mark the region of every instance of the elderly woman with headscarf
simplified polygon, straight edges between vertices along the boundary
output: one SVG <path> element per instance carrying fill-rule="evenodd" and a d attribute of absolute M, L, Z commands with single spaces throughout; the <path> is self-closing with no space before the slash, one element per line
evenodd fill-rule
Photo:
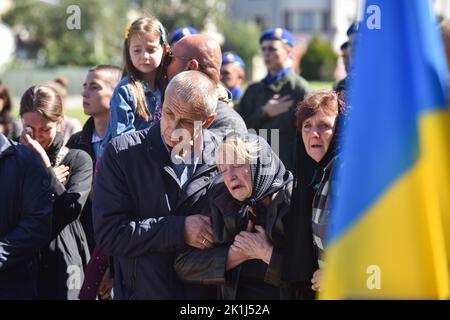
<path fill-rule="evenodd" d="M 181 278 L 188 282 L 219 285 L 219 299 L 281 299 L 284 295 L 280 272 L 284 246 L 284 218 L 289 211 L 293 177 L 263 138 L 249 134 L 244 136 L 230 136 L 217 148 L 216 159 L 220 172 L 219 181 L 210 191 L 210 212 L 213 228 L 214 247 L 203 250 L 190 248 L 177 256 L 175 264 L 176 271 Z"/>
<path fill-rule="evenodd" d="M 296 289 L 294 298 L 305 299 L 314 298 L 314 291 L 320 291 L 321 269 L 324 265 L 323 258 L 324 244 L 329 221 L 330 205 L 333 188 L 334 171 L 336 167 L 339 152 L 338 147 L 339 134 L 343 121 L 344 104 L 340 101 L 336 93 L 329 91 L 320 91 L 309 96 L 298 105 L 297 118 L 298 137 L 297 150 L 297 163 L 293 195 L 292 210 L 287 219 L 289 227 L 287 237 L 290 244 L 289 251 L 283 264 L 283 279 L 291 283 Z"/>

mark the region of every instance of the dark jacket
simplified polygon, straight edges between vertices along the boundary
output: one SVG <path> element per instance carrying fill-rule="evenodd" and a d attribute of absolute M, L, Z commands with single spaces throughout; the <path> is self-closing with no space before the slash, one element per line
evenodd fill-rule
<path fill-rule="evenodd" d="M 206 191 L 213 177 L 217 175 L 216 165 L 199 164 L 193 176 L 180 188 L 176 175 L 171 166 L 169 155 L 162 141 L 159 121 L 154 126 L 145 130 L 124 135 L 113 140 L 103 155 L 96 178 L 93 209 L 94 227 L 96 241 L 104 254 L 114 256 L 114 294 L 117 299 L 187 299 L 214 298 L 214 292 L 209 288 L 200 287 L 196 288 L 183 284 L 176 275 L 173 266 L 175 252 L 185 248 L 184 231 L 185 219 L 187 215 L 202 213 L 207 208 Z M 217 138 L 204 129 L 204 158 L 207 163 L 213 163 L 209 156 L 218 143 Z"/>
<path fill-rule="evenodd" d="M 292 299 L 314 299 L 315 293 L 311 288 L 311 280 L 315 271 L 319 268 L 316 249 L 313 238 L 312 215 L 314 198 L 323 179 L 328 179 L 324 172 L 331 173 L 326 168 L 330 163 L 334 163 L 333 159 L 339 154 L 339 140 L 347 121 L 347 113 L 343 105 L 339 105 L 339 112 L 334 133 L 326 153 L 320 162 L 316 162 L 307 154 L 306 149 L 301 137 L 301 133 L 298 131 L 296 142 L 296 167 L 294 175 L 294 187 L 292 199 L 291 210 L 287 219 L 287 237 L 290 245 L 287 249 L 287 253 L 283 263 L 283 280 L 289 282 L 294 289 Z"/>
<path fill-rule="evenodd" d="M 0 134 L 0 299 L 37 298 L 37 287 L 38 249 L 50 239 L 52 203 L 49 177 L 41 161 L 33 150 L 6 139 L 4 135 Z"/>
<path fill-rule="evenodd" d="M 179 276 L 184 280 L 191 283 L 214 284 L 219 286 L 219 297 L 228 300 L 235 300 L 238 292 L 241 265 L 226 272 L 226 264 L 229 248 L 237 234 L 241 231 L 238 226 L 237 213 L 241 205 L 231 197 L 224 184 L 218 184 L 211 189 L 209 196 L 211 218 L 213 223 L 214 241 L 215 246 L 211 249 L 201 250 L 190 247 L 178 254 L 175 263 L 175 268 Z M 278 193 L 267 208 L 266 224 L 263 226 L 274 247 L 271 259 L 264 278 L 264 282 L 280 288 L 280 299 L 287 296 L 287 290 L 281 280 L 281 268 L 283 252 L 285 245 L 285 217 L 289 211 L 292 187 L 291 181 Z"/>
<path fill-rule="evenodd" d="M 92 161 L 87 153 L 81 150 L 71 149 L 60 163 L 69 167 L 70 173 L 65 183 L 61 184 L 51 168 L 47 169 L 51 178 L 51 185 L 54 201 L 53 208 L 52 239 L 48 245 L 41 250 L 41 263 L 39 285 L 39 296 L 43 299 L 77 299 L 84 276 L 84 270 L 90 257 L 87 241 L 79 218 L 91 188 L 92 180 Z M 53 167 L 55 164 L 54 160 L 62 147 L 62 136 L 58 134 L 52 145 L 47 151 Z"/>
<path fill-rule="evenodd" d="M 95 168 L 96 160 L 95 153 L 92 146 L 92 136 L 95 129 L 94 118 L 90 117 L 86 122 L 83 127 L 82 131 L 76 132 L 78 133 L 73 134 L 67 143 L 66 146 L 71 149 L 79 149 L 84 151 L 89 154 L 93 162 L 93 168 Z"/>
<path fill-rule="evenodd" d="M 239 134 L 243 134 L 247 133 L 247 127 L 244 121 L 240 115 L 227 103 L 223 101 L 218 101 L 216 109 L 216 118 L 209 128 L 209 130 L 215 134 L 221 139 L 230 133 L 235 132 Z"/>
<path fill-rule="evenodd" d="M 287 170 L 293 171 L 294 167 L 294 155 L 296 131 L 295 124 L 295 105 L 287 112 L 274 117 L 267 116 L 263 111 L 263 106 L 276 94 L 281 96 L 290 95 L 295 104 L 304 99 L 309 90 L 308 84 L 306 80 L 291 71 L 282 78 L 268 86 L 262 81 L 253 84 L 248 87 L 237 109 L 249 129 L 279 129 L 279 157 L 286 167 Z M 274 144 L 271 140 L 271 131 L 267 132 L 267 140 L 272 147 L 276 150 Z"/>
<path fill-rule="evenodd" d="M 89 154 L 92 160 L 93 164 L 93 178 L 95 170 L 97 159 L 94 150 L 92 146 L 92 136 L 95 130 L 95 126 L 93 117 L 90 117 L 86 122 L 83 127 L 82 131 L 73 134 L 67 143 L 66 146 L 71 149 L 79 149 L 84 151 Z M 95 246 L 92 218 L 92 191 L 87 199 L 80 217 L 80 220 L 84 230 L 88 243 L 89 249 L 92 254 Z"/>
<path fill-rule="evenodd" d="M 302 138 L 298 132 L 296 140 L 296 167 L 294 173 L 294 183 L 291 206 L 291 210 L 287 218 L 287 237 L 289 245 L 284 259 L 283 266 L 282 279 L 290 283 L 293 289 L 291 299 L 310 300 L 315 298 L 315 293 L 311 288 L 311 280 L 314 273 L 318 267 L 314 252 L 312 233 L 311 215 L 312 203 L 315 192 L 315 186 L 317 185 L 320 174 L 315 160 L 308 156 Z"/>

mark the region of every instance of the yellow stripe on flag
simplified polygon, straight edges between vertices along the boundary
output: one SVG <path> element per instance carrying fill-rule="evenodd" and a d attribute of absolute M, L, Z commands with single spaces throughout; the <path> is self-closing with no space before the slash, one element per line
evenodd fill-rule
<path fill-rule="evenodd" d="M 443 213 L 442 218 L 442 226 L 444 230 L 447 257 L 450 257 L 450 113 L 445 109 L 430 113 L 421 117 L 420 126 L 421 138 L 420 143 L 424 160 L 426 167 L 424 170 L 425 179 L 428 179 L 426 188 L 430 197 L 434 196 L 430 192 L 435 192 L 438 199 L 439 207 L 435 209 Z"/>
<path fill-rule="evenodd" d="M 449 281 L 450 217 L 449 207 L 450 189 L 450 122 L 447 110 L 422 116 L 420 122 L 420 156 L 416 164 L 393 184 L 355 225 L 326 251 L 325 260 L 329 263 L 324 271 L 324 276 L 320 298 L 327 299 L 370 299 L 374 298 L 389 299 L 447 299 L 450 295 Z"/>

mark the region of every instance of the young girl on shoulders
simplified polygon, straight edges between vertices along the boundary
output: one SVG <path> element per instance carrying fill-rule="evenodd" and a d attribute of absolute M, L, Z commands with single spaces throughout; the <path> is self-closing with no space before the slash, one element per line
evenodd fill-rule
<path fill-rule="evenodd" d="M 128 26 L 125 33 L 123 56 L 125 64 L 124 69 L 124 77 L 116 88 L 111 99 L 111 118 L 107 142 L 111 139 L 127 132 L 142 130 L 149 127 L 156 121 L 160 119 L 164 91 L 167 84 L 167 79 L 164 61 L 168 55 L 169 51 L 165 29 L 158 19 L 151 17 L 141 17 Z"/>

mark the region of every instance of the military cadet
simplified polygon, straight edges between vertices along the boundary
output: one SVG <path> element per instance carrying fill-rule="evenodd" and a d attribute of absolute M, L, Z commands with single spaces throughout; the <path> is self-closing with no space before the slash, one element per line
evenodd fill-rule
<path fill-rule="evenodd" d="M 172 46 L 178 41 L 182 38 L 187 35 L 195 34 L 199 34 L 199 31 L 196 29 L 190 26 L 183 26 L 174 31 L 171 35 L 170 42 L 170 46 Z"/>
<path fill-rule="evenodd" d="M 346 76 L 338 81 L 334 84 L 333 90 L 340 94 L 345 91 L 347 80 L 350 70 L 350 46 L 351 46 L 349 41 L 347 41 L 342 44 L 340 48 L 343 61 L 346 73 Z M 340 97 L 342 99 L 341 94 Z"/>
<path fill-rule="evenodd" d="M 352 60 L 352 51 L 354 46 L 355 38 L 359 28 L 359 22 L 353 22 L 349 27 L 347 31 L 348 41 L 344 42 L 340 48 L 347 75 L 346 77 L 340 80 L 334 85 L 333 90 L 337 92 L 339 97 L 342 101 L 346 101 L 346 95 L 347 97 L 346 91 L 348 84 L 351 70 Z"/>
<path fill-rule="evenodd" d="M 280 158 L 288 170 L 293 170 L 294 164 L 294 153 L 296 134 L 296 129 L 294 124 L 295 104 L 303 99 L 310 89 L 305 79 L 294 73 L 292 66 L 292 53 L 294 45 L 293 36 L 286 29 L 276 28 L 263 32 L 259 40 L 265 64 L 268 70 L 267 76 L 262 80 L 249 86 L 242 98 L 237 109 L 246 123 L 248 128 L 259 129 L 268 129 L 267 138 L 274 150 L 278 152 Z M 276 131 L 272 129 L 278 129 L 279 136 Z"/>
<path fill-rule="evenodd" d="M 225 52 L 222 56 L 221 79 L 222 82 L 225 86 L 231 93 L 233 102 L 236 103 L 239 101 L 243 94 L 242 84 L 245 80 L 245 64 L 241 57 L 233 52 Z"/>

